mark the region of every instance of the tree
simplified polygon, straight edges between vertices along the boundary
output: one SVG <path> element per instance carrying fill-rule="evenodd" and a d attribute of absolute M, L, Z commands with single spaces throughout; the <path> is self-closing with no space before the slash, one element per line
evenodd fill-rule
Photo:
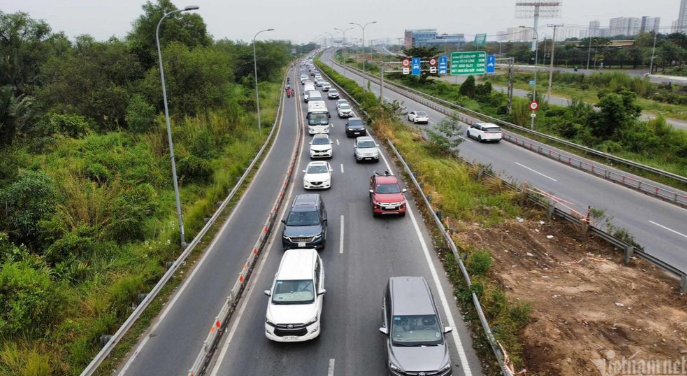
<path fill-rule="evenodd" d="M 156 4 L 149 1 L 142 6 L 144 12 L 133 24 L 133 29 L 126 38 L 132 51 L 137 55 L 144 69 L 148 69 L 158 64 L 156 41 L 156 29 L 159 22 L 166 12 L 177 10 L 176 6 L 169 0 L 157 0 Z M 173 42 L 178 42 L 191 49 L 197 46 L 210 46 L 212 41 L 202 17 L 195 13 L 177 13 L 166 18 L 160 27 L 160 43 L 162 48 Z"/>
<path fill-rule="evenodd" d="M 474 98 L 476 93 L 476 87 L 475 80 L 474 76 L 471 75 L 467 77 L 467 78 L 460 87 L 459 91 L 460 95 L 465 96 L 470 98 Z"/>
<path fill-rule="evenodd" d="M 0 88 L 0 146 L 12 144 L 17 132 L 26 132 L 33 122 L 38 116 L 38 112 L 32 97 L 25 95 L 16 96 L 14 87 L 7 85 Z"/>
<path fill-rule="evenodd" d="M 434 148 L 443 153 L 447 153 L 456 148 L 462 143 L 463 139 L 461 136 L 462 132 L 462 127 L 457 113 L 453 113 L 453 114 L 445 118 L 436 125 L 435 129 L 427 129 L 426 132 L 429 142 Z"/>
<path fill-rule="evenodd" d="M 601 90 L 598 95 L 599 99 L 599 103 L 595 106 L 599 108 L 599 111 L 590 115 L 590 124 L 592 135 L 596 137 L 601 141 L 619 139 L 623 130 L 628 130 L 634 125 L 636 120 L 641 115 L 641 107 L 635 103 L 636 94 L 626 89 L 623 89 L 618 92 L 613 92 L 606 90 Z"/>
<path fill-rule="evenodd" d="M 439 53 L 439 49 L 435 46 L 426 46 L 421 47 L 414 47 L 403 49 L 403 53 L 407 56 L 415 57 L 419 57 L 420 59 L 425 61 L 432 57 L 436 57 Z M 426 82 L 427 78 L 430 74 L 428 70 L 421 70 L 420 79 L 420 83 L 422 84 Z"/>

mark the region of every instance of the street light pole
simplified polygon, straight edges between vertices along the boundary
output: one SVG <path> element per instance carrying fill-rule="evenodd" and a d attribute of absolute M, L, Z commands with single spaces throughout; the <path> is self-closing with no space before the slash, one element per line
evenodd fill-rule
<path fill-rule="evenodd" d="M 369 25 L 378 23 L 375 20 L 364 25 L 359 24 L 357 23 L 351 22 L 348 24 L 359 26 L 362 30 L 362 34 L 363 40 L 362 38 L 363 58 L 363 73 L 365 74 L 366 70 L 365 68 L 366 68 L 367 57 L 365 49 L 365 28 Z M 365 87 L 365 77 L 366 77 L 364 74 L 363 79 L 363 87 Z"/>
<path fill-rule="evenodd" d="M 159 38 L 159 33 L 160 27 L 164 19 L 175 13 L 200 9 L 198 6 L 188 6 L 183 9 L 176 10 L 165 13 L 158 23 L 156 29 L 156 42 L 159 61 L 162 88 L 168 140 L 173 178 L 173 183 L 175 194 L 178 222 L 180 233 L 180 243 L 182 248 L 186 247 L 184 226 L 182 216 L 182 211 L 177 177 L 173 144 L 167 98 L 162 55 Z"/>
<path fill-rule="evenodd" d="M 538 54 L 538 43 L 539 39 L 538 32 L 535 28 L 523 26 L 519 27 L 533 30 L 536 36 L 535 43 L 534 77 L 534 84 L 532 94 L 532 101 L 536 101 L 537 72 L 538 72 L 537 66 Z M 531 130 L 534 130 L 535 119 L 534 115 L 531 118 Z M 532 115 L 536 114 L 532 110 Z"/>
<path fill-rule="evenodd" d="M 656 30 L 654 30 L 654 39 L 653 43 L 652 54 L 650 62 L 650 67 L 649 74 L 650 76 L 653 72 L 653 64 L 655 57 L 655 52 L 657 37 L 658 31 Z"/>
<path fill-rule="evenodd" d="M 344 30 L 336 28 L 333 29 L 342 32 L 343 36 L 342 45 L 343 43 L 342 54 L 342 58 L 344 67 L 343 68 L 344 77 L 346 77 L 346 56 L 345 52 L 347 47 L 346 46 L 346 41 L 345 36 L 346 32 L 353 29 L 352 27 Z"/>
<path fill-rule="evenodd" d="M 259 133 L 261 133 L 261 119 L 259 99 L 258 79 L 257 74 L 257 69 L 256 48 L 255 41 L 257 37 L 260 33 L 272 31 L 275 30 L 271 28 L 269 29 L 262 30 L 256 33 L 252 41 L 253 46 L 254 58 L 254 76 L 255 80 L 256 98 L 256 105 L 257 109 L 258 121 Z"/>
<path fill-rule="evenodd" d="M 556 36 L 556 30 L 558 27 L 562 27 L 564 25 L 546 25 L 549 27 L 553 27 L 553 37 L 551 51 L 550 67 L 549 74 L 549 78 L 547 96 L 547 102 L 551 101 L 550 100 L 552 88 L 552 81 L 554 65 L 555 40 Z"/>
<path fill-rule="evenodd" d="M 331 40 L 331 45 L 329 46 L 333 46 L 334 42 L 334 35 L 332 33 L 328 32 L 323 32 L 328 35 L 330 35 L 329 36 Z M 332 70 L 334 69 L 333 65 L 333 61 L 334 60 L 330 59 L 330 66 Z"/>

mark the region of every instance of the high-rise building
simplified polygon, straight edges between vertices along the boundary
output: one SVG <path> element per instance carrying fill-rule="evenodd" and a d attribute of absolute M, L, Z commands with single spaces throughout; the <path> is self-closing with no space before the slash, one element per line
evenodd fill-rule
<path fill-rule="evenodd" d="M 641 22 L 640 18 L 630 17 L 619 17 L 610 19 L 609 32 L 611 37 L 620 35 L 631 36 L 638 34 L 640 28 Z"/>
<path fill-rule="evenodd" d="M 600 26 L 600 22 L 597 20 L 593 21 L 592 20 L 589 24 L 589 36 L 592 37 L 596 37 L 600 36 L 599 33 Z"/>
<path fill-rule="evenodd" d="M 687 0 L 681 0 L 680 11 L 679 10 L 678 21 L 678 26 L 677 24 L 678 30 L 676 31 L 683 33 L 687 33 Z"/>
<path fill-rule="evenodd" d="M 410 48 L 414 46 L 420 46 L 424 44 L 423 42 L 427 40 L 434 39 L 437 37 L 437 29 L 413 29 L 411 30 L 405 30 L 404 46 L 407 48 Z"/>
<path fill-rule="evenodd" d="M 562 27 L 558 27 L 556 31 L 556 41 L 559 42 L 574 38 L 580 38 L 580 31 L 579 27 L 575 26 L 564 26 Z M 585 31 L 585 38 L 587 30 L 583 30 Z"/>
<path fill-rule="evenodd" d="M 678 20 L 674 20 L 671 24 L 671 33 L 677 33 L 679 29 L 678 28 Z"/>
<path fill-rule="evenodd" d="M 655 17 L 643 16 L 641 19 L 640 32 L 648 33 L 650 32 L 654 32 L 658 33 L 660 28 L 660 17 Z"/>

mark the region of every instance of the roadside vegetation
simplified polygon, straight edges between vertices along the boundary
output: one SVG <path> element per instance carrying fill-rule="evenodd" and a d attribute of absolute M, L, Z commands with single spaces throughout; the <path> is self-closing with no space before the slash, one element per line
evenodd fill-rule
<path fill-rule="evenodd" d="M 153 29 L 164 12 L 176 9 L 169 0 L 144 3 L 142 13 L 126 38 L 98 41 L 85 34 L 70 41 L 63 33 L 53 32 L 48 24 L 23 13 L 0 13 L 0 218 L 0 374 L 23 375 L 77 375 L 99 350 L 99 336 L 114 333 L 138 302 L 139 294 L 149 291 L 165 271 L 165 263 L 176 259 L 180 250 L 166 128 L 163 114 L 160 78 Z M 160 32 L 187 242 L 199 231 L 266 139 L 267 129 L 258 134 L 255 113 L 252 46 L 237 42 L 211 39 L 202 18 L 196 14 L 179 14 L 166 20 Z M 257 44 L 263 125 L 274 123 L 284 69 L 289 62 L 292 47 L 304 52 L 312 48 L 276 41 Z"/>

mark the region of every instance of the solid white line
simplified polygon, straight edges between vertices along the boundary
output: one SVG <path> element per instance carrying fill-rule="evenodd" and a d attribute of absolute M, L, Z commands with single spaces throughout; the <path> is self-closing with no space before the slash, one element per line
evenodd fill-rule
<path fill-rule="evenodd" d="M 340 220 L 341 225 L 340 238 L 340 242 L 339 246 L 340 250 L 340 254 L 343 254 L 344 250 L 344 215 L 341 215 Z"/>
<path fill-rule="evenodd" d="M 341 172 L 343 175 L 344 171 L 344 165 L 342 164 L 340 165 L 341 169 Z"/>
<path fill-rule="evenodd" d="M 515 164 L 520 166 L 533 172 L 542 176 L 555 182 L 557 182 L 557 180 L 548 176 L 533 169 L 523 165 L 517 162 L 514 162 Z"/>
<path fill-rule="evenodd" d="M 249 300 L 251 300 L 255 289 L 253 288 L 259 278 L 263 267 L 267 259 L 278 231 L 273 231 L 267 246 L 267 250 L 263 256 L 260 265 L 251 278 L 249 284 L 247 296 L 244 297 L 241 302 L 241 306 L 223 345 L 220 353 L 216 361 L 210 376 L 216 376 L 218 372 L 224 357 L 225 357 L 232 339 L 239 325 L 241 318 Z M 296 184 L 292 183 L 284 200 L 279 218 L 283 217 L 290 201 Z M 306 142 L 303 140 L 299 159 L 296 165 L 297 166 L 296 171 L 298 171 L 303 161 L 302 157 Z M 296 117 L 300 114 L 302 115 L 297 106 Z"/>
<path fill-rule="evenodd" d="M 166 306 L 159 317 L 129 358 L 118 374 L 118 376 L 123 376 L 136 358 L 140 353 L 150 338 L 150 334 L 155 333 L 158 327 L 165 318 L 171 309 L 183 293 L 207 258 L 215 248 L 215 246 L 219 239 L 221 234 L 223 234 L 237 212 L 255 181 L 257 181 L 259 176 L 263 170 L 263 166 L 269 158 L 279 136 L 281 129 L 278 129 L 271 146 L 260 165 L 256 174 L 253 178 L 235 206 L 230 215 L 224 223 L 204 254 L 200 259 L 172 299 Z"/>
<path fill-rule="evenodd" d="M 440 281 L 437 271 L 432 262 L 428 248 L 420 230 L 418 223 L 412 210 L 410 205 L 406 205 L 408 214 L 409 214 L 414 228 L 420 242 L 425 258 L 427 262 L 437 291 L 446 317 L 449 324 L 454 329 L 451 333 L 451 337 L 453 338 L 465 376 L 472 376 L 463 345 L 457 332 L 457 328 L 448 304 L 448 300 L 442 287 Z M 391 167 L 382 152 L 380 153 L 389 171 L 391 171 Z"/>
<path fill-rule="evenodd" d="M 677 231 L 662 225 L 650 220 L 649 222 L 664 229 L 674 233 L 683 237 L 687 238 L 687 235 L 681 233 Z"/>
<path fill-rule="evenodd" d="M 329 366 L 327 376 L 334 376 L 334 373 L 335 359 L 329 359 Z"/>

